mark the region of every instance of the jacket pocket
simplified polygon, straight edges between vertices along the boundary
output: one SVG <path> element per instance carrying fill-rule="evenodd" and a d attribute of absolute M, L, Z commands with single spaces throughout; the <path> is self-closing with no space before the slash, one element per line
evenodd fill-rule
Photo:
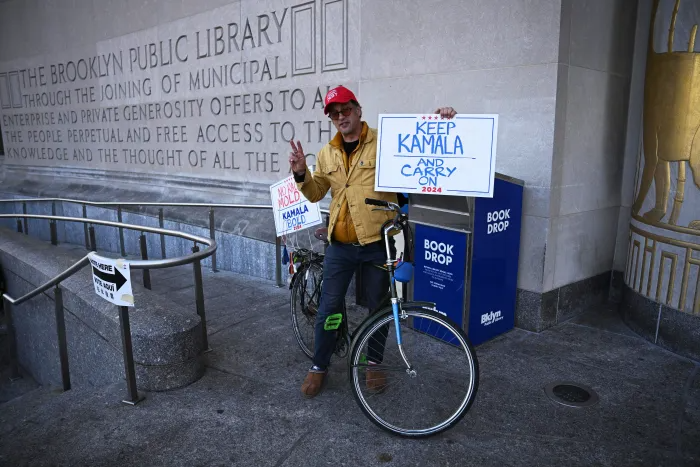
<path fill-rule="evenodd" d="M 336 164 L 332 164 L 326 167 L 325 167 L 323 171 L 327 178 L 329 182 L 331 187 L 334 191 L 345 185 L 343 172 L 340 169 L 340 165 Z"/>
<path fill-rule="evenodd" d="M 359 160 L 355 168 L 357 173 L 358 181 L 362 186 L 374 186 L 375 180 L 375 160 Z"/>

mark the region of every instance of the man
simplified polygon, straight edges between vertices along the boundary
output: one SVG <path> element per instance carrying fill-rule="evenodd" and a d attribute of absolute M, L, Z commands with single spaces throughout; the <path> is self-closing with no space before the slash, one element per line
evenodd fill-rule
<path fill-rule="evenodd" d="M 382 224 L 393 217 L 393 212 L 373 211 L 373 206 L 365 205 L 364 198 L 374 198 L 397 203 L 397 194 L 374 191 L 377 139 L 377 132 L 362 121 L 362 109 L 355 95 L 345 87 L 339 86 L 328 92 L 324 100 L 324 113 L 329 116 L 338 132 L 332 140 L 321 149 L 316 158 L 316 168 L 313 176 L 307 169 L 304 152 L 300 142 L 291 141 L 292 151 L 289 162 L 299 189 L 310 202 L 318 202 L 331 190 L 330 216 L 328 230 L 329 246 L 325 254 L 322 295 L 315 323 L 315 344 L 313 364 L 300 388 L 305 397 L 314 397 L 320 393 L 326 380 L 328 368 L 335 344 L 335 333 L 339 326 L 335 315 L 341 307 L 356 267 L 362 266 L 364 290 L 370 312 L 375 311 L 389 288 L 388 274 L 372 265 L 386 263 L 386 253 L 380 231 Z M 379 393 L 385 387 L 386 379 L 383 373 L 368 369 L 366 375 L 368 389 Z M 452 118 L 457 114 L 452 107 L 443 107 L 435 111 L 444 118 Z"/>

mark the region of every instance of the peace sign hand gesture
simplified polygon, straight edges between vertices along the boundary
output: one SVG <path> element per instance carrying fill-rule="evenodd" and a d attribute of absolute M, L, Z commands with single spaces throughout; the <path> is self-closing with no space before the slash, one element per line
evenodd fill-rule
<path fill-rule="evenodd" d="M 291 170 L 296 174 L 301 175 L 305 174 L 307 166 L 305 156 L 301 143 L 298 140 L 296 144 L 293 140 L 290 143 L 292 148 L 292 152 L 289 159 Z"/>

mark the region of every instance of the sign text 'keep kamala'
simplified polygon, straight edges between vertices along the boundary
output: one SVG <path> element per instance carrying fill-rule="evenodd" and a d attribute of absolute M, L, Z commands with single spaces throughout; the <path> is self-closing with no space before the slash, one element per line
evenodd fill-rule
<path fill-rule="evenodd" d="M 423 193 L 448 195 L 492 197 L 495 172 L 496 140 L 498 115 L 458 115 L 451 119 L 445 119 L 437 115 L 393 114 L 379 116 L 378 132 L 379 136 L 378 159 L 375 181 L 375 190 L 409 193 Z"/>

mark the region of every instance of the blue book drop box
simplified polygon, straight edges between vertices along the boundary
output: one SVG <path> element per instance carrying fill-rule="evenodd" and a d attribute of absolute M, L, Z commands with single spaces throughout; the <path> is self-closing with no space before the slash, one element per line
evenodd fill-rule
<path fill-rule="evenodd" d="M 514 324 L 521 227 L 523 182 L 496 173 L 493 198 L 471 198 L 431 195 L 413 198 L 409 209 L 414 232 L 414 250 L 415 272 L 412 295 L 414 300 L 435 302 L 439 311 L 445 314 L 465 331 L 473 344 L 478 345 L 513 328 Z"/>

